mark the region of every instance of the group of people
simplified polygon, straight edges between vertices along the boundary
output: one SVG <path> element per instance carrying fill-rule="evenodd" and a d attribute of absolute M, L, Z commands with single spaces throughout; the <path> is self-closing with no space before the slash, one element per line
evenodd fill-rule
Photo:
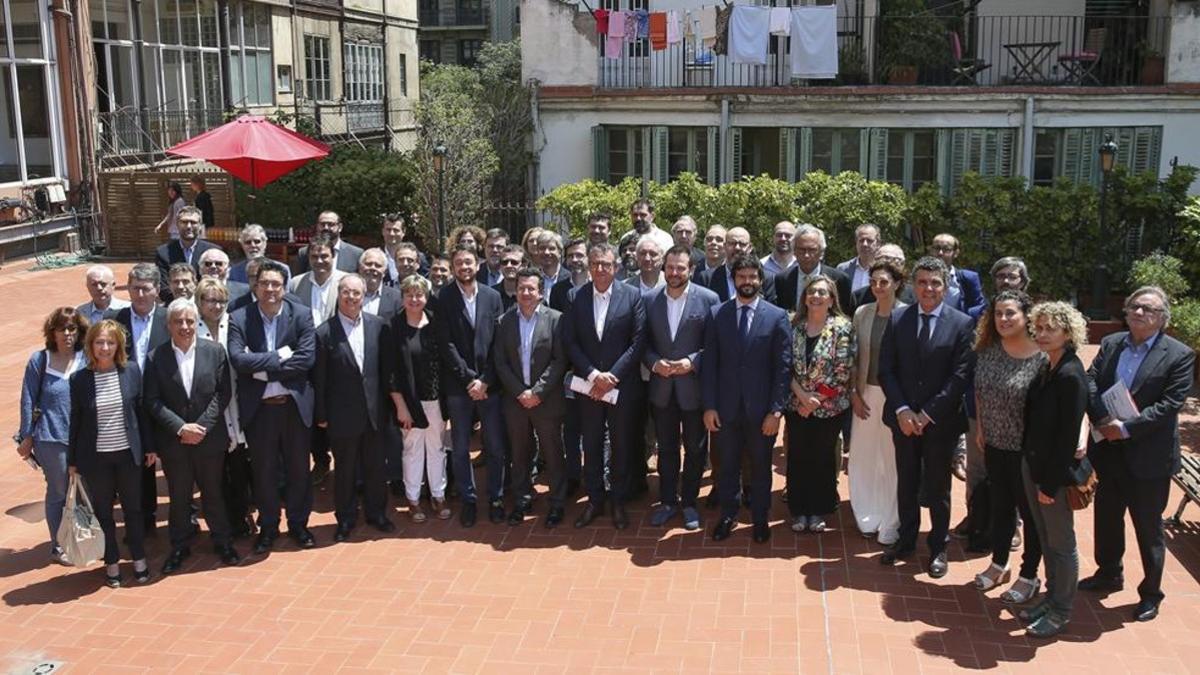
<path fill-rule="evenodd" d="M 392 532 L 388 492 L 405 500 L 412 522 L 452 518 L 455 492 L 459 523 L 472 528 L 485 506 L 490 522 L 518 526 L 533 515 L 534 479 L 546 482 L 544 527 L 557 527 L 580 487 L 587 498 L 572 524 L 579 529 L 606 515 L 618 531 L 630 526 L 626 505 L 649 490 L 650 462 L 660 478 L 649 525 L 701 528 L 701 477 L 712 466 L 713 541 L 732 537 L 743 505 L 749 508 L 753 542 L 768 541 L 774 448 L 781 432 L 786 450 L 786 502 L 792 531 L 822 533 L 839 506 L 838 478 L 846 450 L 851 510 L 858 530 L 885 546 L 879 562 L 891 565 L 915 555 L 922 506 L 930 511 L 928 574 L 946 575 L 953 468 L 961 455 L 970 490 L 988 486 L 987 520 L 993 558 L 974 583 L 985 592 L 1010 581 L 1009 553 L 1020 522 L 1024 548 L 1016 582 L 1004 592 L 1034 635 L 1051 636 L 1067 625 L 1076 588 L 1107 591 L 1123 585 L 1124 513 L 1130 512 L 1145 572 L 1137 619 L 1153 619 L 1162 598 L 1163 535 L 1160 518 L 1179 459 L 1177 417 L 1191 386 L 1194 354 L 1166 333 L 1170 298 L 1155 286 L 1134 290 L 1124 306 L 1129 330 L 1104 338 L 1099 355 L 1086 371 L 1076 353 L 1088 334 L 1083 316 L 1066 302 L 1032 302 L 1029 273 L 1020 257 L 1001 257 L 989 271 L 996 293 L 987 301 L 979 274 L 955 266 L 959 242 L 948 233 L 935 236 L 929 254 L 907 265 L 904 252 L 868 223 L 855 229 L 856 257 L 835 266 L 825 263 L 826 233 L 811 224 L 777 223 L 768 255 L 756 256 L 747 229 L 710 225 L 701 240 L 695 220 L 684 215 L 667 232 L 654 223 L 654 204 L 640 198 L 629 209 L 634 227 L 614 243 L 608 214 L 592 215 L 585 238 L 564 242 L 556 232 L 533 227 L 517 244 L 503 231 L 458 226 L 436 254 L 409 243 L 401 216 L 384 218 L 381 247 L 363 250 L 342 239 L 338 214 L 323 211 L 293 270 L 267 257 L 263 228 L 250 224 L 240 232 L 244 258 L 233 266 L 224 250 L 204 240 L 201 212 L 188 206 L 177 212 L 178 237 L 158 249 L 156 264 L 135 263 L 127 280 L 129 303 L 115 297 L 112 271 L 100 265 L 87 270 L 88 304 L 54 310 L 44 324 L 45 347 L 31 356 L 24 381 L 19 453 L 36 457 L 47 477 L 46 513 L 53 549 L 69 473 L 82 473 L 106 536 L 107 583 L 122 583 L 112 501 L 119 495 L 136 580 L 149 579 L 143 537 L 156 526 L 155 465 L 162 463 L 169 494 L 167 575 L 181 568 L 197 535 L 201 510 L 218 557 L 228 565 L 241 560 L 233 540 L 255 534 L 253 553 L 267 555 L 279 537 L 282 508 L 289 536 L 300 549 L 316 545 L 308 524 L 315 483 L 334 469 L 335 542 L 348 540 L 360 517 L 379 532 Z M 1096 574 L 1080 582 L 1069 491 L 1085 454 L 1096 469 Z M 1127 387 L 1140 413 L 1132 419 L 1113 419 L 1102 398 L 1118 381 Z M 477 423 L 486 484 L 477 486 L 470 448 Z"/>

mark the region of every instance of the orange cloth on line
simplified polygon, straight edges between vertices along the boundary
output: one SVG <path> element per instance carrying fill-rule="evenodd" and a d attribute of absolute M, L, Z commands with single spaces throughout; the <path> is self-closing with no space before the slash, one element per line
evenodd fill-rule
<path fill-rule="evenodd" d="M 665 12 L 652 12 L 649 16 L 649 38 L 652 50 L 658 51 L 666 49 L 667 45 L 667 16 Z"/>

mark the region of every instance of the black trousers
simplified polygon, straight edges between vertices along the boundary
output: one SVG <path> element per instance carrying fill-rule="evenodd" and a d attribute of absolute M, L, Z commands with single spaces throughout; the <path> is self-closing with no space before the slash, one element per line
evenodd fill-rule
<path fill-rule="evenodd" d="M 565 468 L 567 478 L 578 481 L 582 481 L 582 454 L 581 415 L 579 409 L 579 399 L 573 396 L 565 398 L 566 414 L 563 420 L 563 427 L 562 432 L 564 453 L 566 461 Z"/>
<path fill-rule="evenodd" d="M 1165 543 L 1162 522 L 1162 515 L 1167 506 L 1171 481 L 1169 477 L 1158 479 L 1138 479 L 1131 474 L 1122 456 L 1116 452 L 1102 450 L 1096 454 L 1094 465 L 1099 483 L 1094 503 L 1094 522 L 1095 556 L 1100 574 L 1114 577 L 1123 576 L 1123 559 L 1125 551 L 1125 514 L 1127 510 L 1132 522 L 1145 576 L 1137 589 L 1142 600 L 1160 601 L 1165 597 L 1161 589 L 1165 552 Z"/>
<path fill-rule="evenodd" d="M 265 532 L 279 532 L 281 500 L 277 483 L 282 461 L 285 479 L 286 512 L 289 529 L 305 528 L 312 508 L 313 498 L 310 476 L 309 444 L 312 438 L 312 431 L 304 424 L 294 400 L 289 396 L 284 404 L 262 404 L 253 420 L 244 430 L 249 444 L 253 471 L 254 495 L 259 514 L 259 526 Z"/>
<path fill-rule="evenodd" d="M 311 454 L 314 465 L 322 465 L 327 468 L 331 465 L 331 442 L 325 429 L 315 426 L 312 427 Z"/>
<path fill-rule="evenodd" d="M 194 486 L 199 486 L 205 519 L 215 547 L 222 547 L 231 543 L 231 529 L 224 499 L 223 484 L 225 453 L 224 448 L 212 448 L 198 449 L 193 446 L 179 445 L 162 449 L 160 456 L 168 484 L 169 502 L 168 530 L 172 547 L 179 548 L 189 544 L 194 532 L 190 518 Z"/>
<path fill-rule="evenodd" d="M 762 418 L 750 419 L 742 412 L 732 419 L 721 419 L 721 426 L 716 435 L 719 457 L 718 493 L 722 517 L 736 517 L 740 506 L 738 495 L 741 486 L 748 484 L 750 489 L 750 509 L 754 523 L 767 523 L 771 498 L 772 466 L 771 455 L 776 437 L 762 435 Z M 742 464 L 748 459 L 750 467 L 749 475 L 745 475 Z"/>
<path fill-rule="evenodd" d="M 627 455 L 627 486 L 631 492 L 635 487 L 643 491 L 647 488 L 649 445 L 645 436 L 650 420 L 650 410 L 645 394 L 644 385 L 640 388 L 630 390 L 628 400 L 620 403 L 633 418 L 631 424 L 630 450 Z M 622 392 L 622 396 L 626 396 L 626 392 Z"/>
<path fill-rule="evenodd" d="M 601 507 L 606 501 L 604 485 L 604 443 L 607 432 L 610 442 L 611 455 L 609 459 L 611 496 L 615 503 L 623 504 L 627 498 L 629 483 L 629 458 L 636 420 L 627 400 L 615 406 L 585 397 L 577 399 L 579 405 L 584 459 L 584 480 L 590 503 Z M 626 392 L 621 392 L 620 397 L 626 396 Z"/>
<path fill-rule="evenodd" d="M 247 445 L 239 444 L 231 451 L 224 454 L 223 486 L 226 514 L 231 524 L 243 522 L 250 513 L 252 494 L 252 470 Z"/>
<path fill-rule="evenodd" d="M 786 467 L 788 508 L 792 516 L 821 516 L 835 512 L 840 501 L 837 492 L 837 476 L 841 461 L 841 455 L 835 452 L 837 437 L 841 434 L 846 413 L 842 413 L 830 418 L 804 417 L 790 410 L 786 415 L 787 427 L 787 458 Z"/>
<path fill-rule="evenodd" d="M 117 564 L 120 558 L 113 507 L 114 497 L 119 495 L 123 512 L 127 543 L 133 561 L 145 558 L 142 504 L 143 467 L 135 463 L 131 451 L 97 453 L 96 465 L 83 473 L 84 478 L 96 517 L 105 535 L 104 563 Z"/>
<path fill-rule="evenodd" d="M 338 469 L 335 473 L 334 489 L 335 514 L 338 524 L 354 525 L 358 510 L 356 484 L 359 474 L 358 469 L 361 461 L 361 476 L 363 487 L 363 510 L 368 521 L 375 521 L 384 518 L 387 505 L 387 479 L 382 434 L 375 430 L 368 430 L 355 436 L 341 437 L 331 434 L 328 437 Z"/>
<path fill-rule="evenodd" d="M 142 465 L 140 479 L 141 483 L 140 494 L 141 513 L 144 520 L 144 527 L 152 528 L 156 525 L 157 517 L 157 465 L 147 466 Z"/>
<path fill-rule="evenodd" d="M 512 492 L 516 501 L 531 502 L 533 489 L 531 478 L 535 455 L 540 453 L 550 487 L 549 502 L 552 508 L 563 507 L 566 495 L 566 460 L 562 444 L 562 415 L 547 414 L 539 409 L 546 404 L 530 410 L 520 405 L 513 396 L 504 395 L 503 408 L 512 456 Z"/>
<path fill-rule="evenodd" d="M 893 435 L 897 466 L 897 495 L 900 524 L 899 537 L 896 545 L 899 550 L 913 550 L 915 546 L 920 524 L 920 510 L 923 499 L 930 512 L 931 526 L 927 541 L 932 556 L 945 550 L 950 518 L 951 461 L 958 438 L 958 433 L 948 433 L 935 429 L 936 423 L 926 428 L 926 433 L 919 436 L 906 436 L 893 428 Z"/>
<path fill-rule="evenodd" d="M 1020 512 L 1023 522 L 1023 550 L 1019 576 L 1029 579 L 1036 578 L 1042 557 L 1042 548 L 1035 520 L 1026 494 L 1022 472 L 1023 454 L 1018 451 L 1011 451 L 985 446 L 984 455 L 990 501 L 991 523 L 992 562 L 1001 567 L 1006 566 L 1009 559 L 1011 541 L 1016 528 L 1016 513 Z"/>
<path fill-rule="evenodd" d="M 703 423 L 703 411 L 699 409 L 693 410 L 682 410 L 673 398 L 667 407 L 654 407 L 653 414 L 659 453 L 658 471 L 659 475 L 660 502 L 665 505 L 675 505 L 681 503 L 683 507 L 695 507 L 708 452 L 706 430 Z M 680 443 L 683 439 L 682 481 L 681 474 Z"/>

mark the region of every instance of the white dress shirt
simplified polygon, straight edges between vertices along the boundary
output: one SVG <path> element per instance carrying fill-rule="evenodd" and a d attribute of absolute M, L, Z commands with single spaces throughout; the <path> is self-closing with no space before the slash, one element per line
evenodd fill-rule
<path fill-rule="evenodd" d="M 361 315 L 355 320 L 351 320 L 339 311 L 337 314 L 356 362 L 361 373 L 363 369 L 364 359 L 364 335 Z"/>
<path fill-rule="evenodd" d="M 757 294 L 751 301 L 746 302 L 739 296 L 737 296 L 736 305 L 735 321 L 737 326 L 740 326 L 742 307 L 749 307 L 747 319 L 747 331 L 753 324 L 761 296 Z M 739 340 L 746 338 L 739 332 L 738 336 Z"/>
<path fill-rule="evenodd" d="M 131 321 L 132 339 L 134 343 L 134 351 L 135 359 L 139 367 L 143 372 L 152 330 L 153 311 L 144 317 L 131 309 L 130 315 Z"/>
<path fill-rule="evenodd" d="M 337 275 L 331 274 L 324 284 L 318 284 L 314 276 L 310 275 L 310 282 L 311 286 L 310 297 L 310 305 L 314 326 L 318 326 L 325 321 L 326 313 L 326 295 L 329 290 L 331 284 L 335 283 L 335 278 Z"/>
<path fill-rule="evenodd" d="M 612 294 L 612 285 L 603 293 L 596 291 L 593 286 L 593 307 L 595 328 L 598 339 L 602 339 L 608 310 Z"/>
<path fill-rule="evenodd" d="M 272 352 L 277 351 L 276 344 L 276 333 L 277 325 L 280 314 L 269 318 L 259 310 L 263 322 L 264 334 L 267 352 Z M 268 381 L 262 394 L 262 398 L 271 398 L 276 396 L 289 395 L 289 392 L 283 384 L 277 381 Z"/>
<path fill-rule="evenodd" d="M 373 294 L 365 294 L 363 300 L 362 311 L 375 316 L 379 316 L 379 309 L 381 298 L 381 292 L 379 291 Z"/>
<path fill-rule="evenodd" d="M 181 241 L 181 247 L 185 261 L 190 264 L 192 264 L 195 250 L 195 243 L 190 247 L 184 246 Z"/>
<path fill-rule="evenodd" d="M 930 317 L 929 322 L 929 333 L 931 338 L 935 331 L 937 323 L 940 319 L 940 315 L 945 305 L 945 301 L 928 313 Z M 921 315 L 927 314 L 918 306 L 917 309 L 918 313 L 917 330 L 919 337 L 922 323 Z"/>
<path fill-rule="evenodd" d="M 665 294 L 667 313 L 668 327 L 671 340 L 675 340 L 677 332 L 688 298 L 690 291 L 690 283 L 688 283 L 678 298 L 672 298 L 669 293 Z"/>
<path fill-rule="evenodd" d="M 474 290 L 470 295 L 457 280 L 455 283 L 458 284 L 459 289 L 470 324 L 474 328 L 476 324 L 476 304 L 478 293 L 478 284 L 473 286 Z"/>
<path fill-rule="evenodd" d="M 186 393 L 190 399 L 194 374 L 196 349 L 196 339 L 194 338 L 186 352 L 181 350 L 172 342 L 172 347 L 177 362 L 179 374 Z"/>
<path fill-rule="evenodd" d="M 533 336 L 538 320 L 538 313 L 536 309 L 528 320 L 522 312 L 518 310 L 518 322 L 523 380 L 526 387 L 532 386 L 531 375 L 532 343 Z"/>

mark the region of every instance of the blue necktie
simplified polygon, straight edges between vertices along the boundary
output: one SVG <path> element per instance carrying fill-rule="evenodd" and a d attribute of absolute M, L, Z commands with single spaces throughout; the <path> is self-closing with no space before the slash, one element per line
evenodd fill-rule
<path fill-rule="evenodd" d="M 918 338 L 919 344 L 923 346 L 929 342 L 931 332 L 930 327 L 932 315 L 924 313 L 920 313 L 921 323 Z"/>
<path fill-rule="evenodd" d="M 745 305 L 740 308 L 740 314 L 738 326 L 739 334 L 743 339 L 748 336 L 749 326 L 749 315 L 750 305 Z"/>

